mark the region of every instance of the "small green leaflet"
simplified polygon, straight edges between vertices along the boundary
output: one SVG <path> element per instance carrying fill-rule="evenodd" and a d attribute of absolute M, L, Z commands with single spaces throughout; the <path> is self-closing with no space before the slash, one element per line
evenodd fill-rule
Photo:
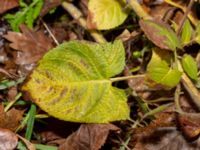
<path fill-rule="evenodd" d="M 195 32 L 195 37 L 196 35 L 195 40 L 199 45 L 200 43 L 200 21 L 197 26 Z"/>
<path fill-rule="evenodd" d="M 151 40 L 154 44 L 162 49 L 165 49 L 174 51 L 178 48 L 182 48 L 181 47 L 178 37 L 177 37 L 175 32 L 163 22 L 158 22 L 151 20 L 140 20 L 140 25 L 141 29 L 142 29 L 149 40 Z"/>
<path fill-rule="evenodd" d="M 183 46 L 184 46 L 190 43 L 192 37 L 193 31 L 192 27 L 188 19 L 184 22 L 183 28 L 181 34 L 181 42 Z"/>
<path fill-rule="evenodd" d="M 160 84 L 168 88 L 171 88 L 177 85 L 181 78 L 182 73 L 177 69 L 170 68 L 169 65 L 170 59 L 169 61 L 170 55 L 167 51 L 163 51 L 158 49 L 154 49 L 153 52 L 152 57 L 147 67 L 147 76 L 158 84 Z"/>
<path fill-rule="evenodd" d="M 128 15 L 126 11 L 124 10 L 125 6 L 126 5 L 125 0 L 119 0 L 121 1 L 115 0 L 89 0 L 88 6 L 89 12 L 89 14 L 87 20 L 87 25 L 90 29 L 94 29 L 105 30 L 117 27 L 118 26 L 124 22 Z"/>
<path fill-rule="evenodd" d="M 197 64 L 193 57 L 187 54 L 183 56 L 182 61 L 182 65 L 184 70 L 190 78 L 196 81 L 198 80 L 198 69 Z"/>
<path fill-rule="evenodd" d="M 107 123 L 112 121 L 129 119 L 129 108 L 128 108 L 126 95 L 124 90 L 112 86 L 112 83 L 109 78 L 114 76 L 121 72 L 125 65 L 125 53 L 123 45 L 121 41 L 116 41 L 113 43 L 106 43 L 100 44 L 76 41 L 72 41 L 60 45 L 47 53 L 39 63 L 37 67 L 30 76 L 30 80 L 22 87 L 23 91 L 27 92 L 39 107 L 51 115 L 62 120 L 75 122 L 96 123 Z"/>
<path fill-rule="evenodd" d="M 32 3 L 28 5 L 22 0 L 20 0 L 19 3 L 21 8 L 20 9 L 16 14 L 8 14 L 3 17 L 10 23 L 10 24 L 13 31 L 15 31 L 19 32 L 19 25 L 23 23 L 24 23 L 30 28 L 34 27 L 33 26 L 34 21 L 36 20 L 40 13 L 40 11 L 42 8 L 44 2 L 42 1 L 44 0 L 32 0 Z"/>

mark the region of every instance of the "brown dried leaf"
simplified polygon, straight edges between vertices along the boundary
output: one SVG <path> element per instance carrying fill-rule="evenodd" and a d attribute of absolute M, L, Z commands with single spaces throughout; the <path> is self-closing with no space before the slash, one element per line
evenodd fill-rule
<path fill-rule="evenodd" d="M 0 128 L 0 150 L 12 150 L 16 148 L 18 142 L 18 138 L 15 133 L 14 133 L 7 129 Z"/>
<path fill-rule="evenodd" d="M 4 109 L 3 105 L 0 105 L 0 127 L 3 128 L 10 129 L 11 131 L 15 131 L 19 125 L 21 120 L 23 116 L 24 111 L 15 109 L 13 108 L 7 112 L 4 112 Z"/>
<path fill-rule="evenodd" d="M 200 144 L 200 138 L 196 141 L 192 142 L 188 142 L 178 130 L 174 127 L 162 127 L 160 128 L 155 129 L 157 130 L 153 130 L 153 133 L 140 137 L 140 138 L 137 142 L 133 150 L 199 150 Z"/>
<path fill-rule="evenodd" d="M 1 0 L 0 3 L 0 14 L 2 14 L 8 10 L 16 7 L 20 5 L 19 4 L 18 1 L 20 0 Z"/>
<path fill-rule="evenodd" d="M 194 116 L 178 115 L 177 117 L 180 128 L 183 133 L 187 139 L 193 139 L 197 137 L 200 133 L 200 118 L 195 116 Z"/>
<path fill-rule="evenodd" d="M 17 64 L 24 65 L 34 63 L 38 61 L 47 51 L 53 47 L 50 38 L 46 37 L 43 32 L 39 31 L 36 32 L 28 28 L 25 25 L 21 25 L 20 28 L 22 32 L 23 33 L 12 32 L 8 32 L 8 34 L 3 37 L 12 42 L 10 45 L 10 47 L 16 50 L 18 50 L 17 55 L 15 59 L 15 63 Z"/>
<path fill-rule="evenodd" d="M 62 144 L 59 148 L 59 150 L 99 150 L 106 140 L 110 130 L 113 131 L 118 131 L 119 129 L 119 128 L 111 124 L 82 124 L 78 130 L 74 133 L 69 136 L 66 140 L 64 144 Z"/>
<path fill-rule="evenodd" d="M 61 4 L 61 0 L 45 0 L 44 3 L 43 7 L 40 13 L 41 18 L 42 17 L 47 14 L 50 10 L 60 5 Z"/>

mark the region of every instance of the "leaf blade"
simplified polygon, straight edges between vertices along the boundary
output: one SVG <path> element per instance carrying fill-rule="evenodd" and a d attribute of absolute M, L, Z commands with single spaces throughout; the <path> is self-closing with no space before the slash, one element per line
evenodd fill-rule
<path fill-rule="evenodd" d="M 123 120 L 129 118 L 129 110 L 126 101 L 126 95 L 124 90 L 113 87 L 109 77 L 116 75 L 117 72 L 122 71 L 122 67 L 116 72 L 112 71 L 104 53 L 103 48 L 94 49 L 94 45 L 82 42 L 74 41 L 63 44 L 52 50 L 44 56 L 35 70 L 30 77 L 30 81 L 23 86 L 22 90 L 27 91 L 40 107 L 51 115 L 57 118 L 68 121 L 94 123 L 105 123 L 116 120 Z M 122 58 L 120 63 L 124 64 L 123 60 Z M 120 52 L 125 50 L 120 48 Z"/>
<path fill-rule="evenodd" d="M 113 28 L 122 24 L 127 17 L 127 13 L 121 9 L 125 6 L 125 4 L 124 0 L 123 1 L 109 0 L 90 0 L 88 4 L 89 14 L 88 18 L 87 19 L 87 25 L 90 29 L 94 29 L 105 30 Z"/>

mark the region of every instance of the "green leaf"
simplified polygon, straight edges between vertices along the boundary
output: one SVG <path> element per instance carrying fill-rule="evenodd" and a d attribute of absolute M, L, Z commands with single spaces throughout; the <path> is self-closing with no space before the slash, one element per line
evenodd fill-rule
<path fill-rule="evenodd" d="M 176 34 L 168 25 L 163 22 L 158 22 L 151 20 L 140 20 L 140 24 L 141 28 L 144 32 L 149 40 L 151 40 L 154 44 L 162 49 L 166 49 L 174 51 L 178 48 L 181 48 L 181 46 L 178 38 Z"/>
<path fill-rule="evenodd" d="M 182 65 L 184 70 L 190 78 L 196 81 L 198 80 L 198 69 L 197 64 L 193 57 L 189 55 L 184 55 L 184 57 L 182 59 Z"/>
<path fill-rule="evenodd" d="M 89 0 L 88 6 L 89 12 L 87 23 L 88 27 L 94 29 L 105 30 L 117 27 L 118 26 L 124 22 L 128 15 L 127 12 L 122 8 L 125 8 L 126 2 L 125 4 L 125 0 Z"/>
<path fill-rule="evenodd" d="M 6 14 L 4 17 L 10 24 L 13 31 L 18 31 L 19 33 L 19 25 L 25 23 L 28 27 L 32 28 L 35 21 L 39 15 L 40 13 L 40 9 L 41 11 L 44 2 L 42 1 L 44 0 L 33 0 L 31 4 L 29 5 L 28 5 L 24 2 L 22 1 L 24 0 L 20 0 L 20 2 L 19 3 L 21 8 L 20 9 L 17 13 L 13 14 Z"/>
<path fill-rule="evenodd" d="M 153 52 L 152 57 L 147 67 L 147 73 L 148 77 L 157 83 L 165 86 L 171 88 L 177 85 L 181 78 L 182 73 L 177 69 L 172 69 L 174 68 L 169 67 L 169 61 L 170 63 L 169 57 L 170 59 L 170 54 L 166 51 L 156 50 L 156 48 Z"/>
<path fill-rule="evenodd" d="M 84 42 L 72 41 L 71 42 L 65 43 L 47 53 L 39 63 L 38 67 L 33 72 L 30 76 L 30 80 L 23 86 L 22 90 L 28 92 L 34 101 L 45 111 L 51 115 L 62 120 L 75 122 L 98 123 L 106 123 L 111 121 L 129 119 L 129 108 L 128 108 L 126 95 L 124 90 L 112 86 L 112 82 L 108 79 L 113 76 L 114 76 L 122 71 L 125 64 L 125 52 L 121 41 L 115 41 L 112 45 L 111 43 L 97 44 Z"/>
<path fill-rule="evenodd" d="M 190 43 L 192 36 L 193 30 L 191 25 L 188 19 L 184 22 L 183 28 L 181 34 L 181 41 L 183 46 L 188 44 L 189 43 Z"/>
<path fill-rule="evenodd" d="M 196 38 L 195 36 L 195 40 L 199 45 L 200 43 L 200 22 L 199 22 L 196 28 L 195 34 Z"/>

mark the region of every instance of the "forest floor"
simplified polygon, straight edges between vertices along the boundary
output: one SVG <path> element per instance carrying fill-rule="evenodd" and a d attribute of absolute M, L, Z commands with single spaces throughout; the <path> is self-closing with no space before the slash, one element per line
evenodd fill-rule
<path fill-rule="evenodd" d="M 25 150 L 125 150 L 200 150 L 200 145 L 200 96 L 199 92 L 200 86 L 199 70 L 200 66 L 200 1 L 190 0 L 137 0 L 86 0 L 0 0 L 0 7 L 0 136 L 0 150 L 10 150 L 14 149 Z"/>

